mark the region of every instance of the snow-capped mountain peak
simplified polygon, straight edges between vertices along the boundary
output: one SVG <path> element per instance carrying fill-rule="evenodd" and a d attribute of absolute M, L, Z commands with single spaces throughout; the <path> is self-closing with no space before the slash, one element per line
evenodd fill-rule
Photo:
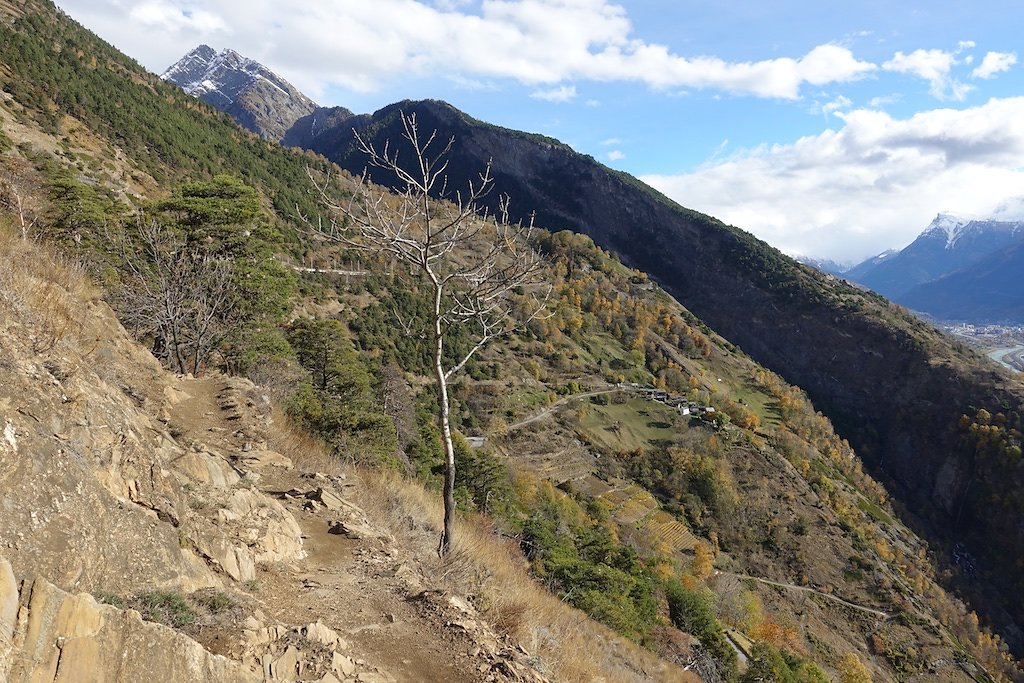
<path fill-rule="evenodd" d="M 206 44 L 201 44 L 185 55 L 161 75 L 161 79 L 177 84 L 185 89 L 183 84 L 190 84 L 200 81 L 209 69 L 210 65 L 217 56 L 216 50 Z"/>
<path fill-rule="evenodd" d="M 969 221 L 949 213 L 939 213 L 922 234 L 922 236 L 931 236 L 945 238 L 946 248 L 952 248 L 964 227 Z"/>
<path fill-rule="evenodd" d="M 190 94 L 232 115 L 239 123 L 269 139 L 280 140 L 296 120 L 317 110 L 317 105 L 284 79 L 258 62 L 246 57 L 231 49 L 217 51 L 207 45 L 201 45 L 191 51 L 162 74 L 161 78 L 177 85 Z"/>

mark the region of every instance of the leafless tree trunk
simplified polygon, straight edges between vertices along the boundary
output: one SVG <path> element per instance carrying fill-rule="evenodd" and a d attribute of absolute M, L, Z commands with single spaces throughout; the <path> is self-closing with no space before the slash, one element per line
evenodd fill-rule
<path fill-rule="evenodd" d="M 37 221 L 41 212 L 42 201 L 41 196 L 43 181 L 41 174 L 33 168 L 29 162 L 20 158 L 6 158 L 0 173 L 0 203 L 17 216 L 23 240 L 27 238 L 30 231 Z"/>
<path fill-rule="evenodd" d="M 437 551 L 442 555 L 451 550 L 455 509 L 455 464 L 449 410 L 448 382 L 479 351 L 491 341 L 510 332 L 543 312 L 548 293 L 526 295 L 528 301 L 518 321 L 512 318 L 515 290 L 539 285 L 542 260 L 529 243 L 532 224 L 508 224 L 508 197 L 501 196 L 497 213 L 487 213 L 480 202 L 494 187 L 489 164 L 466 189 L 452 190 L 447 185 L 446 169 L 454 138 L 441 143 L 436 130 L 424 139 L 417 126 L 415 114 L 403 115 L 404 139 L 411 155 L 409 164 L 399 163 L 399 154 L 388 142 L 381 151 L 356 133 L 357 146 L 367 157 L 370 165 L 396 175 L 404 187 L 395 195 L 373 188 L 366 173 L 349 201 L 343 204 L 332 200 L 327 190 L 328 179 L 310 176 L 331 216 L 329 225 L 318 224 L 314 229 L 320 237 L 379 253 L 386 258 L 404 262 L 425 279 L 432 297 L 431 319 L 418 326 L 432 341 L 434 378 L 439 402 L 438 416 L 445 462 L 444 483 L 444 526 Z M 475 344 L 457 360 L 445 362 L 446 335 L 457 326 L 471 326 L 476 333 Z"/>

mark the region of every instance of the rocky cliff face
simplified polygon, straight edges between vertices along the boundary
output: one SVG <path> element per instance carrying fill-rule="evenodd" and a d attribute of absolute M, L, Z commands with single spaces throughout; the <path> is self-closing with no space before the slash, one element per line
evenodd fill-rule
<path fill-rule="evenodd" d="M 139 613 L 97 603 L 89 593 L 69 594 L 41 577 L 22 582 L 20 590 L 9 562 L 0 556 L 0 680 L 68 682 L 87 680 L 136 681 L 157 680 L 169 683 L 190 683 L 196 681 L 215 681 L 225 683 L 255 683 L 263 678 L 249 668 L 206 650 L 194 640 L 163 625 L 143 621 Z"/>
<path fill-rule="evenodd" d="M 457 136 L 448 187 L 462 187 L 493 157 L 497 191 L 511 194 L 513 218 L 520 219 L 535 210 L 537 224 L 553 230 L 569 229 L 585 233 L 633 266 L 646 271 L 691 311 L 762 364 L 807 390 L 817 406 L 824 410 L 874 471 L 881 475 L 934 538 L 970 544 L 976 533 L 989 538 L 1015 513 L 990 509 L 967 492 L 971 455 L 962 449 L 956 431 L 957 419 L 981 406 L 1020 411 L 1024 392 L 1021 382 L 956 350 L 935 331 L 876 297 L 797 263 L 745 232 L 681 207 L 625 174 L 615 172 L 551 139 L 503 129 L 475 121 L 443 102 L 399 102 L 366 118 L 345 120 L 344 128 L 355 127 L 377 144 L 401 139 L 399 114 L 416 112 L 421 130 Z M 354 172 L 362 172 L 366 162 L 346 136 L 322 133 L 310 147 Z M 1007 587 L 1017 580 L 1017 571 L 1007 554 L 987 556 Z M 1024 552 L 1024 529 L 1003 537 L 1017 558 Z M 397 179 L 377 172 L 374 181 L 394 185 Z M 1024 616 L 1024 603 L 1015 601 L 1014 611 Z"/>
<path fill-rule="evenodd" d="M 267 139 L 279 141 L 298 119 L 317 110 L 317 105 L 284 79 L 254 60 L 248 59 L 229 49 L 218 52 L 206 45 L 200 45 L 168 69 L 160 78 L 180 86 L 188 93 L 229 114 L 245 127 Z"/>
<path fill-rule="evenodd" d="M 117 597 L 117 603 L 142 594 L 187 595 L 199 590 L 226 591 L 255 576 L 255 563 L 302 559 L 304 553 L 301 534 L 293 516 L 276 501 L 244 482 L 221 453 L 202 446 L 185 447 L 173 433 L 170 410 L 187 396 L 148 353 L 131 340 L 109 308 L 95 296 L 83 273 L 51 261 L 28 243 L 4 239 L 0 297 L 0 519 L 0 681 L 71 681 L 84 680 L 249 681 L 263 679 L 253 667 L 213 655 L 191 637 L 159 624 L 144 623 L 138 612 L 99 604 L 88 593 Z"/>
<path fill-rule="evenodd" d="M 292 127 L 286 132 L 281 141 L 285 146 L 309 149 L 335 147 L 350 142 L 352 135 L 352 124 L 368 117 L 355 115 L 350 111 L 342 107 L 322 107 L 296 120 Z"/>

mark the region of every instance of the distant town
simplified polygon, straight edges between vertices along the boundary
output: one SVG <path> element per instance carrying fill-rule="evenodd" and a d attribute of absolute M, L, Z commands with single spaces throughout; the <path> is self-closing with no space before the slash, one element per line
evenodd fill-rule
<path fill-rule="evenodd" d="M 959 323 L 938 323 L 939 328 L 951 335 L 964 341 L 998 362 L 1017 371 L 1024 372 L 1024 324 L 976 324 L 957 322 Z"/>
<path fill-rule="evenodd" d="M 994 348 L 1004 346 L 1012 346 L 1018 344 L 1024 344 L 1024 324 L 975 324 L 960 322 L 941 322 L 937 325 L 944 331 L 954 336 L 963 338 L 978 348 Z"/>

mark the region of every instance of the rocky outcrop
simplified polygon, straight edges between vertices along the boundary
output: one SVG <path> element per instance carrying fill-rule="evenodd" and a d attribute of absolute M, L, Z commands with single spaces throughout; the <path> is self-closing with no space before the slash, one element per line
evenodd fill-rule
<path fill-rule="evenodd" d="M 84 681 L 193 683 L 199 681 L 222 683 L 249 683 L 264 679 L 249 667 L 209 652 L 194 640 L 166 626 L 143 621 L 139 613 L 99 603 L 89 594 L 69 594 L 42 578 L 24 580 L 19 590 L 9 563 L 0 557 L 0 679 L 14 683 L 73 683 Z"/>
<path fill-rule="evenodd" d="M 190 506 L 173 463 L 184 451 L 156 416 L 162 404 L 162 371 L 157 362 L 129 339 L 108 307 L 96 300 L 85 307 L 65 300 L 68 295 L 53 288 L 49 296 L 64 301 L 69 318 L 64 338 L 45 354 L 32 340 L 31 309 L 4 316 L 0 323 L 0 419 L 6 438 L 0 440 L 0 548 L 19 577 L 41 575 L 68 591 L 118 590 L 127 594 L 146 587 L 176 587 L 187 591 L 218 584 L 218 579 L 197 554 L 181 543 L 180 528 Z"/>

